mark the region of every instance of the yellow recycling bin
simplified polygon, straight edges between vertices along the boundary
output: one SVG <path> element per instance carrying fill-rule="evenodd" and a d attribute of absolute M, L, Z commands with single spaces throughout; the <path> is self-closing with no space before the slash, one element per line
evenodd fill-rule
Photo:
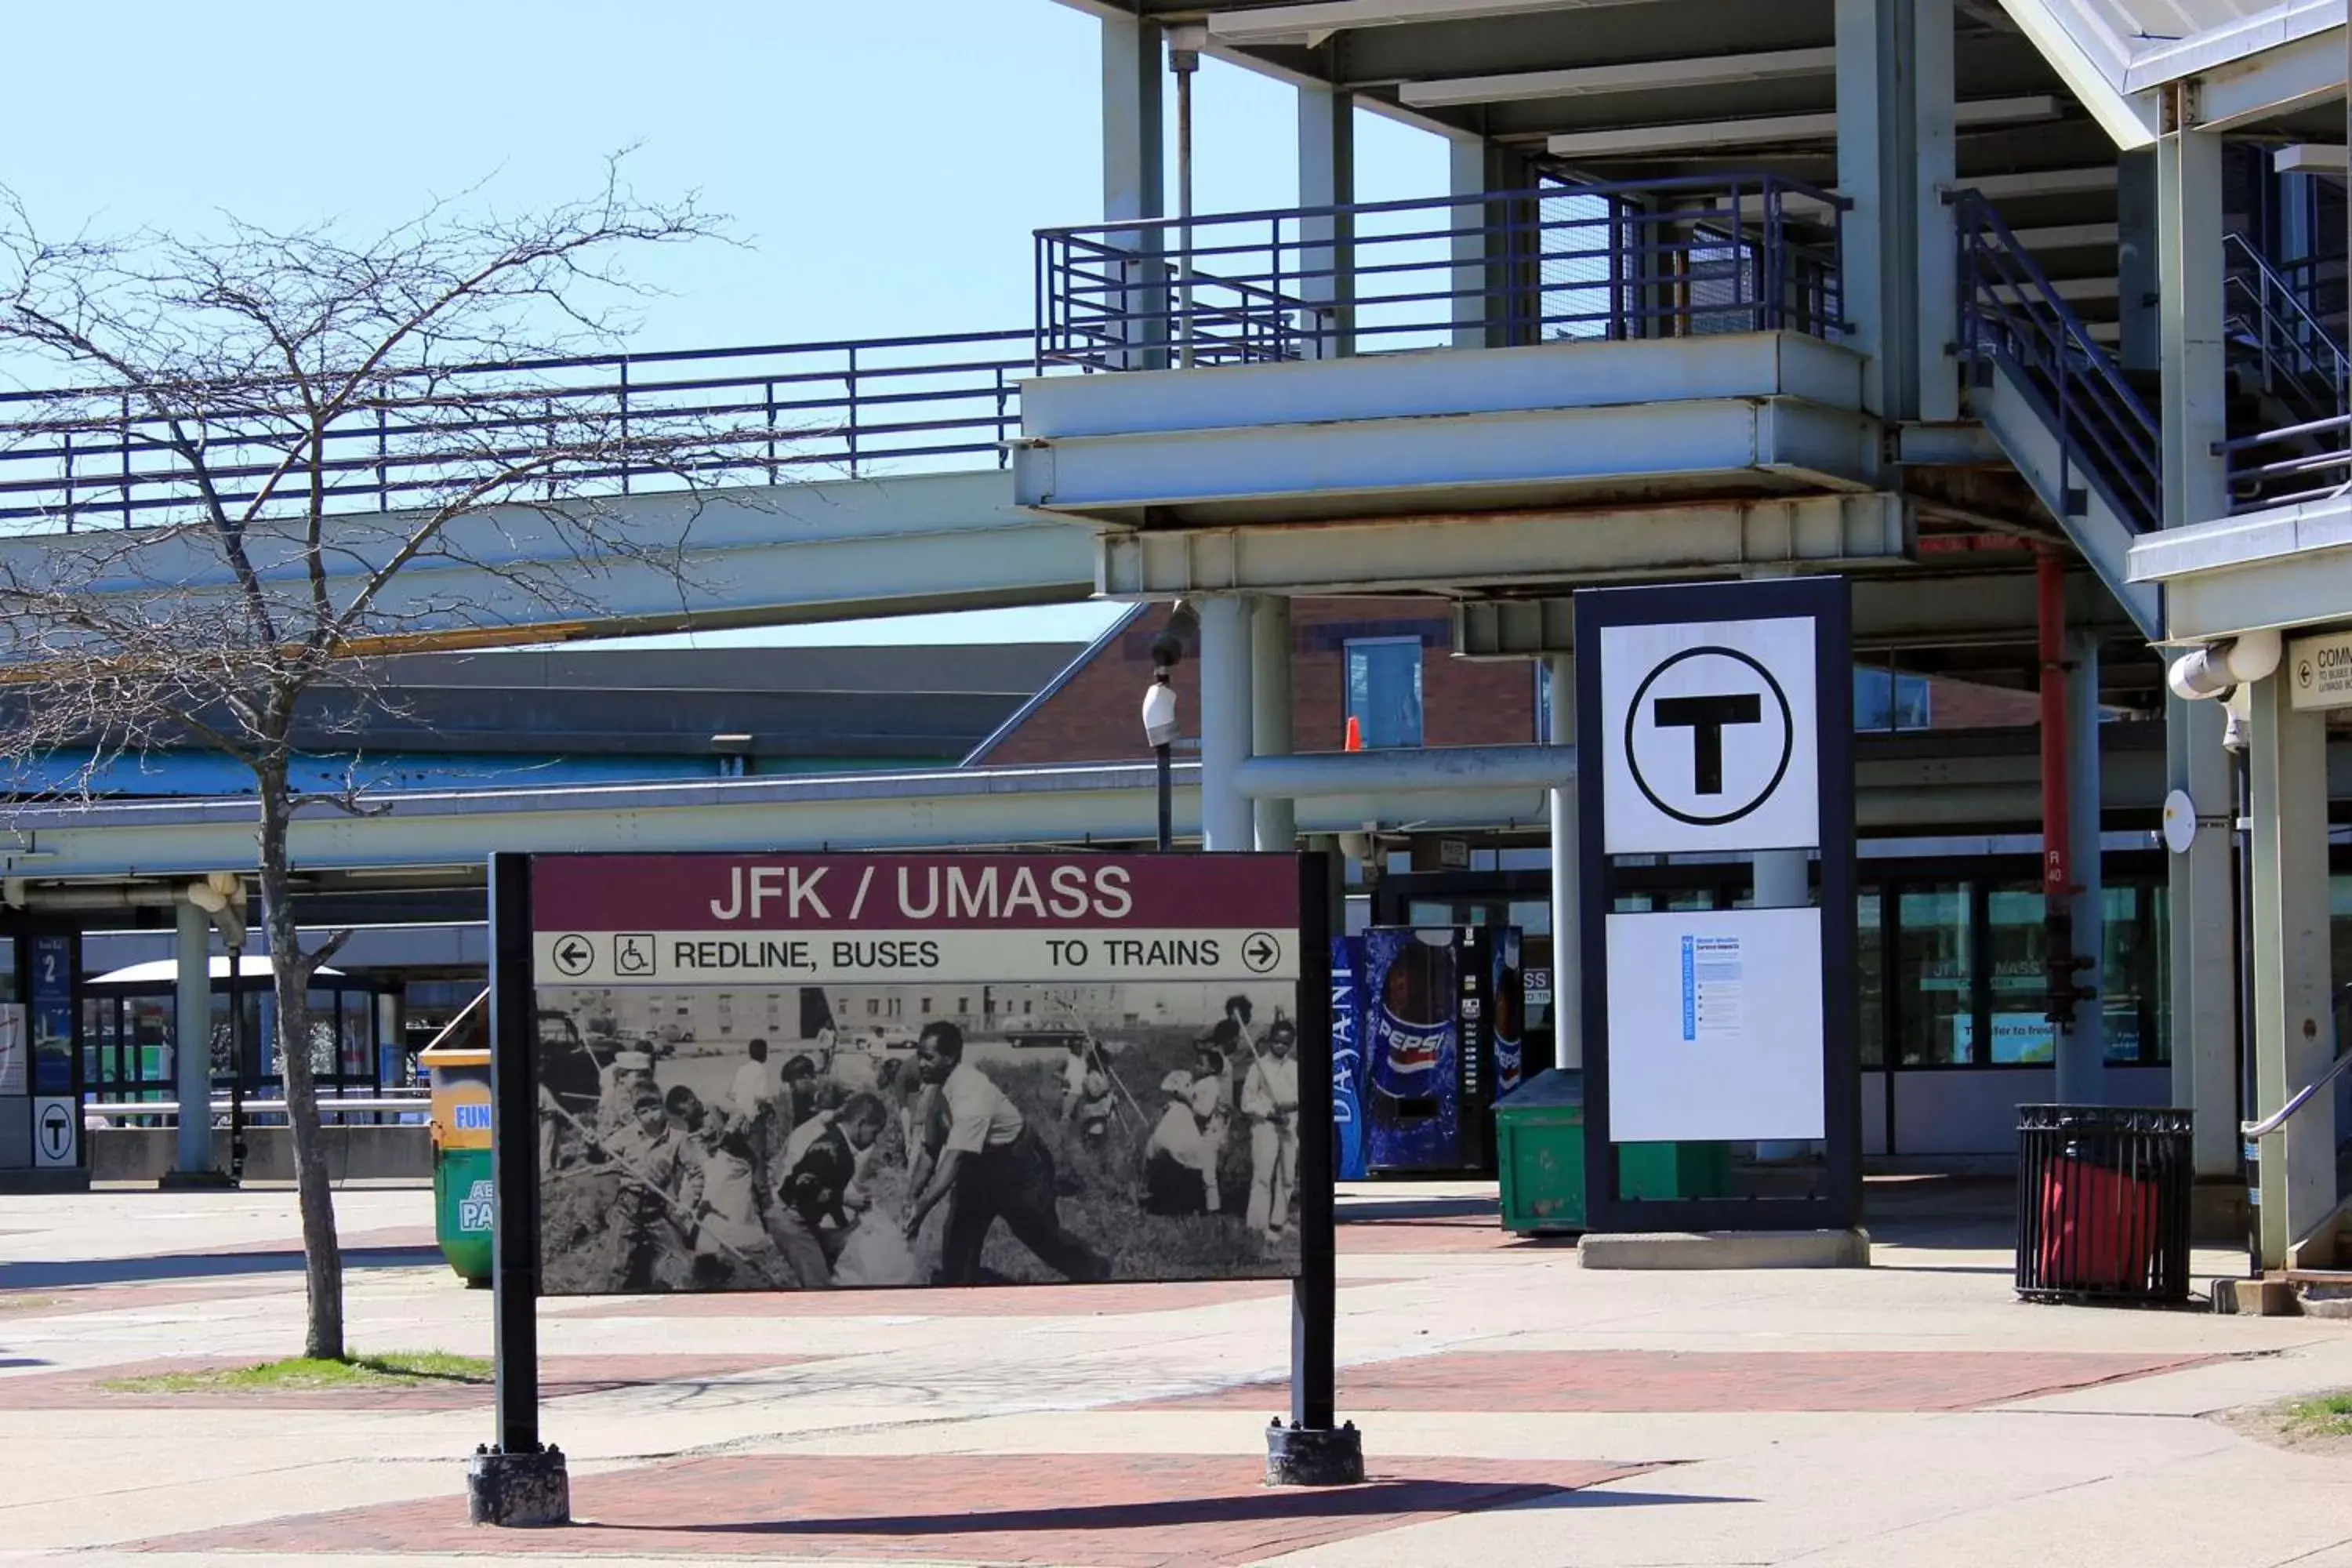
<path fill-rule="evenodd" d="M 491 1162 L 493 1111 L 489 1073 L 490 1053 L 486 1047 L 435 1047 L 420 1054 L 420 1064 L 429 1070 L 436 1239 L 447 1263 L 471 1286 L 485 1286 L 491 1281 L 494 1252 L 492 1233 L 493 1194 Z"/>

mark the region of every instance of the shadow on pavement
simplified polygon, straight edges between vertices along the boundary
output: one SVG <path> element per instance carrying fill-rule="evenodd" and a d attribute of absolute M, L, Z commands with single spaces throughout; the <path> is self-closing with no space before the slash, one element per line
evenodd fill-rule
<path fill-rule="evenodd" d="M 1482 1512 L 1496 1509 L 1625 1507 L 1731 1503 L 1755 1500 L 1695 1495 L 1589 1490 L 1534 1484 L 1502 1485 L 1399 1477 L 1379 1479 L 1362 1486 L 1326 1489 L 1296 1489 L 1204 1498 L 1005 1510 L 695 1523 L 583 1522 L 573 1528 L 622 1532 L 906 1537 L 1030 1532 L 1139 1530 L 1193 1525 L 1415 1514 Z"/>
<path fill-rule="evenodd" d="M 78 1286 L 152 1282 L 302 1272 L 303 1254 L 298 1249 L 212 1254 L 170 1254 L 109 1259 L 53 1261 L 38 1260 L 0 1264 L 0 1292 Z M 432 1247 L 345 1247 L 342 1254 L 345 1268 L 425 1267 L 442 1264 L 440 1250 Z"/>

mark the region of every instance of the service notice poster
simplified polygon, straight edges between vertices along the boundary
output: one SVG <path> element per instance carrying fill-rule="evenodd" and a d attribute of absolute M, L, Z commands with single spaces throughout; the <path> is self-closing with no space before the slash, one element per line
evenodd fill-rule
<path fill-rule="evenodd" d="M 1291 857 L 1024 855 L 541 856 L 532 866 L 543 1292 L 562 1295 L 1296 1276 L 1300 1073 L 1329 1073 L 1329 1042 L 1299 1037 L 1299 870 Z"/>

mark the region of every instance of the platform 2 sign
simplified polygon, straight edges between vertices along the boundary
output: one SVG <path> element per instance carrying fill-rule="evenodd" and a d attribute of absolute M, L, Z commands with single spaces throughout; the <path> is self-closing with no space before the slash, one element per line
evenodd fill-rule
<path fill-rule="evenodd" d="M 540 1294 L 590 1294 L 1299 1277 L 1304 1231 L 1330 1225 L 1328 940 L 1302 907 L 1301 861 L 1291 856 L 881 855 L 537 857 L 530 865 L 529 936 Z"/>

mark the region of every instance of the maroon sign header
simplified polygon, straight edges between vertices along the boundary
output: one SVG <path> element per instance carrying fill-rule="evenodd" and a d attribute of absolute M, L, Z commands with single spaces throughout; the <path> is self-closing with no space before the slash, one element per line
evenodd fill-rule
<path fill-rule="evenodd" d="M 874 854 L 760 855 L 542 855 L 532 861 L 533 928 L 543 933 L 585 931 L 721 931 L 1041 928 L 1171 930 L 1245 928 L 1295 930 L 1299 921 L 1297 860 L 1286 855 Z"/>

